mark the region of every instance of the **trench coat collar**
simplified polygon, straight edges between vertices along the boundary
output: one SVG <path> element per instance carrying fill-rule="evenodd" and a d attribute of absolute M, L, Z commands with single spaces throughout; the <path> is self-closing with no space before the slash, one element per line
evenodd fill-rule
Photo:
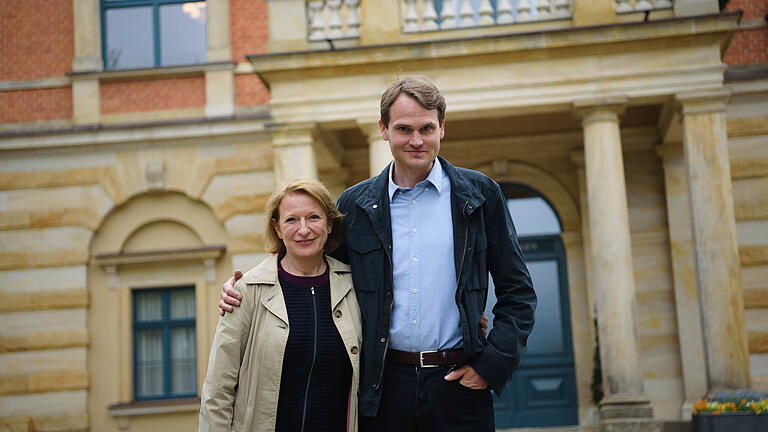
<path fill-rule="evenodd" d="M 265 290 L 261 297 L 261 302 L 265 307 L 288 324 L 288 317 L 282 290 L 279 283 L 277 270 L 278 254 L 272 254 L 256 266 L 244 274 L 243 281 L 247 284 L 263 285 Z M 350 266 L 326 255 L 325 259 L 329 267 L 329 277 L 331 296 L 331 305 L 334 309 L 348 293 L 353 288 L 349 278 L 345 278 L 343 274 L 352 272 Z"/>

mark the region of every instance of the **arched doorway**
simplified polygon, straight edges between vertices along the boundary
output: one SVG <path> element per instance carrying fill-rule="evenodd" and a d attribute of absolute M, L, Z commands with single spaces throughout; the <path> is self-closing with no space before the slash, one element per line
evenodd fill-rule
<path fill-rule="evenodd" d="M 571 334 L 565 251 L 560 236 L 562 225 L 551 205 L 534 189 L 516 183 L 501 183 L 516 229 L 518 238 L 528 266 L 538 298 L 534 330 L 528 340 L 528 347 L 517 371 L 501 396 L 494 396 L 496 427 L 501 428 L 574 425 L 578 423 L 578 407 L 572 338 Z M 493 315 L 492 308 L 496 301 L 493 291 L 489 290 L 488 301 L 485 312 L 492 324 Z"/>

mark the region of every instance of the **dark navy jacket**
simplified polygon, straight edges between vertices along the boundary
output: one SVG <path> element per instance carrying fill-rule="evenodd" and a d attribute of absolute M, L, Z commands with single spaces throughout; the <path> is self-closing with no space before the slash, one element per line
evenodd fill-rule
<path fill-rule="evenodd" d="M 455 167 L 442 158 L 438 157 L 451 183 L 451 198 L 456 276 L 458 283 L 455 296 L 460 315 L 464 352 L 464 362 L 470 364 L 498 395 L 505 387 L 519 363 L 533 326 L 536 298 L 502 191 L 496 182 L 479 172 Z M 338 207 L 345 216 L 346 242 L 334 255 L 351 265 L 354 285 L 363 320 L 363 343 L 359 400 L 360 415 L 376 417 L 381 396 L 381 380 L 388 341 L 393 301 L 392 239 L 388 193 L 389 167 L 376 176 L 346 190 L 339 199 Z M 486 303 L 489 271 L 493 278 L 497 302 L 493 309 L 494 317 L 493 328 L 486 339 L 479 325 Z"/>

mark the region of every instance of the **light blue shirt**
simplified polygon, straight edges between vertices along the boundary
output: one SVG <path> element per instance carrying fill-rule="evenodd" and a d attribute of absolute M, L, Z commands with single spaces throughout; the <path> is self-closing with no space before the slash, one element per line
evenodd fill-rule
<path fill-rule="evenodd" d="M 451 185 L 439 162 L 437 158 L 427 178 L 412 188 L 401 188 L 394 183 L 392 177 L 392 163 L 389 170 L 389 192 L 393 245 L 394 302 L 390 330 L 390 348 L 403 351 L 418 351 L 443 350 L 462 346 L 462 341 L 459 312 L 455 299 L 457 282 L 455 273 L 453 231 L 451 208 Z"/>

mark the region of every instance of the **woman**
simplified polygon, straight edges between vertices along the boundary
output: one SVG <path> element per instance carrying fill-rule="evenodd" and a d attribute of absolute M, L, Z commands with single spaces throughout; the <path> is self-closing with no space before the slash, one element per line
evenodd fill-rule
<path fill-rule="evenodd" d="M 242 296 L 241 307 L 221 318 L 218 324 L 210 355 L 208 371 L 202 390 L 199 430 L 272 431 L 357 431 L 357 394 L 361 337 L 360 312 L 353 288 L 349 266 L 323 254 L 340 246 L 343 239 L 343 220 L 325 187 L 315 179 L 299 178 L 274 193 L 267 202 L 266 246 L 271 255 L 241 278 L 234 287 Z"/>

